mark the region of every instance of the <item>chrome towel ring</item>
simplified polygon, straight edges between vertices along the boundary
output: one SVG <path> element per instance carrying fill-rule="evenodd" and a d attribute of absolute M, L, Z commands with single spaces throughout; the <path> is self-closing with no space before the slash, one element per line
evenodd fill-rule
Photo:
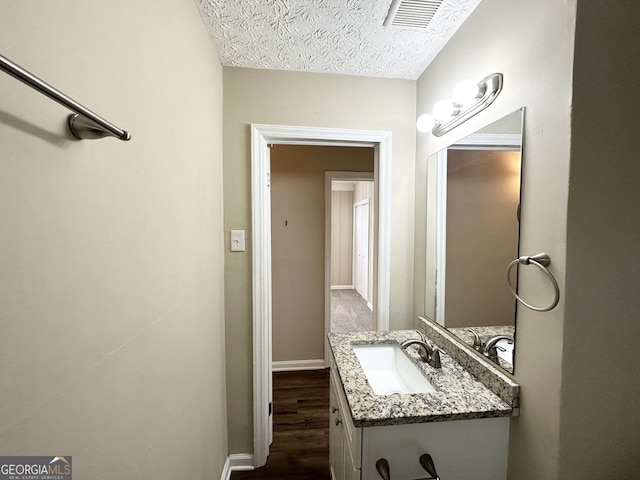
<path fill-rule="evenodd" d="M 544 312 L 549 311 L 556 307 L 559 302 L 560 296 L 560 292 L 558 284 L 556 280 L 546 267 L 550 265 L 551 261 L 549 256 L 545 253 L 541 253 L 533 256 L 522 256 L 510 262 L 506 270 L 507 283 L 511 292 L 517 300 L 525 306 L 535 311 Z M 529 304 L 519 297 L 511 283 L 510 278 L 510 272 L 513 267 L 518 264 L 527 265 L 533 264 L 543 271 L 547 277 L 551 280 L 554 290 L 554 300 L 548 307 L 537 307 Z"/>

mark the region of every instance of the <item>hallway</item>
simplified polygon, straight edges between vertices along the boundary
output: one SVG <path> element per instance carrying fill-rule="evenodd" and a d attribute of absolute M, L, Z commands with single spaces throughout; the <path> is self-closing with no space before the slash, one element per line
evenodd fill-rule
<path fill-rule="evenodd" d="M 367 306 L 366 302 L 355 290 L 347 289 L 339 289 L 335 290 L 331 290 L 331 332 L 336 333 L 343 333 L 353 331 L 367 331 L 374 330 L 373 313 L 371 309 Z"/>

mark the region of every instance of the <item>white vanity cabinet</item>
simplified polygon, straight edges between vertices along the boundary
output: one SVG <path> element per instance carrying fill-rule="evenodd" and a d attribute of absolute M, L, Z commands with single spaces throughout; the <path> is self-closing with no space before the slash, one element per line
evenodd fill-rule
<path fill-rule="evenodd" d="M 361 440 L 361 430 L 354 427 L 342 387 L 334 369 L 331 369 L 330 382 L 330 464 L 331 476 L 333 480 L 360 480 Z"/>
<path fill-rule="evenodd" d="M 332 480 L 378 480 L 382 478 L 376 470 L 375 465 L 378 459 L 385 458 L 390 465 L 391 480 L 406 480 L 430 477 L 419 463 L 421 454 L 428 453 L 432 456 L 438 474 L 442 480 L 507 480 L 507 470 L 509 427 L 509 417 L 421 423 L 355 428 L 340 379 L 333 364 L 330 386 L 330 465 Z"/>

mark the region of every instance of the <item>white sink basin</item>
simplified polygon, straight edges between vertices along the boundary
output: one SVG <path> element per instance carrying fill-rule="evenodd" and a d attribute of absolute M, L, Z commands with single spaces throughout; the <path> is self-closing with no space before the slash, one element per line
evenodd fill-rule
<path fill-rule="evenodd" d="M 378 395 L 388 395 L 396 393 L 410 394 L 415 393 L 429 393 L 437 391 L 417 367 L 405 354 L 398 343 L 390 343 L 388 344 L 377 344 L 353 345 L 353 349 L 374 392 Z"/>
<path fill-rule="evenodd" d="M 513 353 L 514 343 L 512 342 L 508 343 L 508 341 L 503 339 L 503 340 L 498 341 L 496 345 L 505 349 L 504 352 L 499 349 L 497 349 L 498 356 L 503 360 L 509 363 L 509 364 L 513 365 Z"/>

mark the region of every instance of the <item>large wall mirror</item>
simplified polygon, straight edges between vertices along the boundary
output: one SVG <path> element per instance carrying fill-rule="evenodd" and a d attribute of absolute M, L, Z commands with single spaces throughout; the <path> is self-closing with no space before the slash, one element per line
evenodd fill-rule
<path fill-rule="evenodd" d="M 520 191 L 522 164 L 522 139 L 524 112 L 522 108 L 431 156 L 428 160 L 427 254 L 425 312 L 427 317 L 443 326 L 510 373 L 514 372 L 515 324 L 516 302 L 507 286 L 505 270 L 510 261 L 518 257 Z"/>

